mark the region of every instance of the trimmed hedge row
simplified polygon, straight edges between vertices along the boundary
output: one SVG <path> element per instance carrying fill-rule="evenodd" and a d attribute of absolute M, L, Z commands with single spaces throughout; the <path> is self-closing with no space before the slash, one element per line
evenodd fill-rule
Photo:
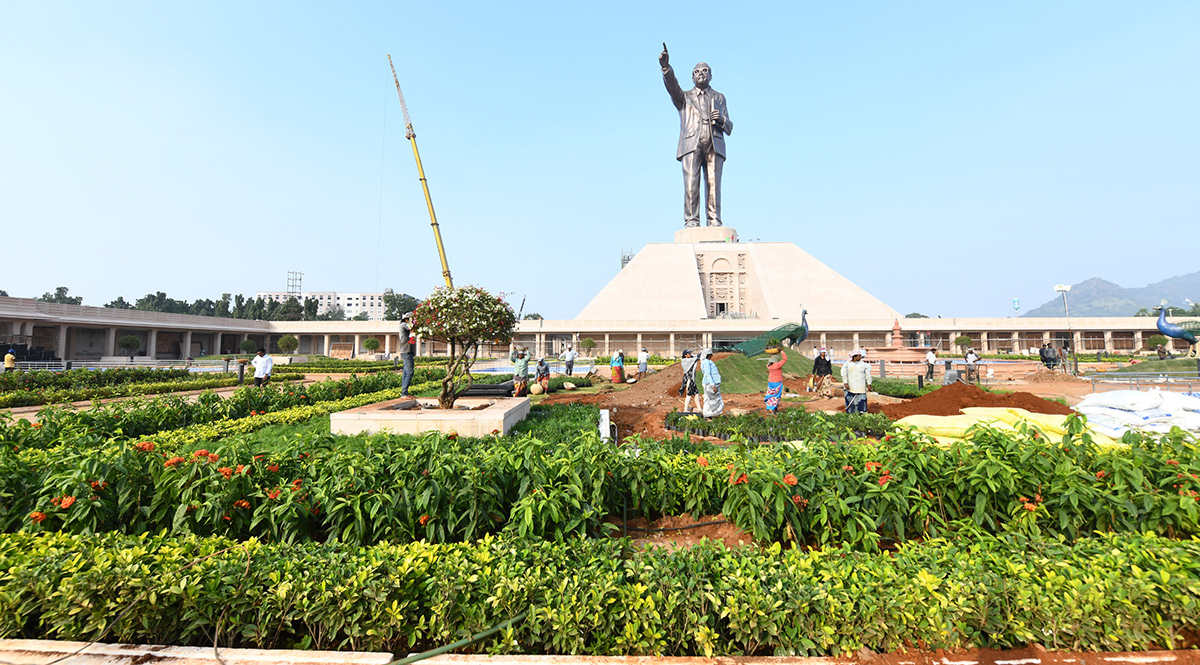
<path fill-rule="evenodd" d="M 31 370 L 16 372 L 7 372 L 0 374 L 0 392 L 16 390 L 91 388 L 106 386 L 114 386 L 127 383 L 150 382 L 156 383 L 187 378 L 195 375 L 186 369 L 165 369 L 131 367 L 127 368 L 56 370 Z"/>
<path fill-rule="evenodd" d="M 0 394 L 0 408 L 12 408 L 50 404 L 60 404 L 78 401 L 148 395 L 164 393 L 212 389 L 237 385 L 238 381 L 235 375 L 221 373 L 196 378 L 157 382 L 126 383 L 112 386 L 77 388 L 54 388 L 29 390 L 21 389 Z"/>
<path fill-rule="evenodd" d="M 201 394 L 194 399 L 173 395 L 141 400 L 126 400 L 83 410 L 68 408 L 49 408 L 40 410 L 38 423 L 21 420 L 11 424 L 0 420 L 0 442 L 22 449 L 51 447 L 63 445 L 97 445 L 109 438 L 135 438 L 191 425 L 243 418 L 252 414 L 270 412 L 318 402 L 339 400 L 350 396 L 398 387 L 402 384 L 400 375 L 379 374 L 302 385 L 283 382 L 261 387 L 246 386 L 224 398 L 212 393 Z"/>
<path fill-rule="evenodd" d="M 469 544 L 292 545 L 196 538 L 11 534 L 0 537 L 0 638 L 87 640 L 99 637 L 118 642 L 212 646 L 214 634 L 222 647 L 295 648 L 413 651 L 448 643 L 529 611 L 528 617 L 477 648 L 492 653 L 694 656 L 847 655 L 865 647 L 882 653 L 921 643 L 926 649 L 1013 648 L 1037 642 L 1053 649 L 1124 651 L 1188 646 L 1184 637 L 1200 629 L 1200 540 L 1178 541 L 1142 534 L 1104 535 L 1070 544 L 1056 540 L 963 533 L 956 541 L 935 540 L 873 555 L 837 548 L 822 551 L 734 548 L 707 543 L 692 548 L 637 550 L 626 540 L 557 543 L 488 538 Z"/>

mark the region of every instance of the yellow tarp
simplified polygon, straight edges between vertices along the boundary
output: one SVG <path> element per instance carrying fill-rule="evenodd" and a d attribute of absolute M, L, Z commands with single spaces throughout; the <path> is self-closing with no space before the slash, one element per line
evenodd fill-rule
<path fill-rule="evenodd" d="M 966 407 L 961 415 L 947 416 L 913 415 L 897 421 L 896 425 L 910 428 L 933 437 L 940 443 L 946 445 L 963 440 L 967 430 L 976 425 L 983 425 L 1004 431 L 1016 431 L 1019 424 L 1025 424 L 1050 439 L 1059 439 L 1067 433 L 1064 420 L 1069 416 L 1033 413 L 1022 409 L 1010 408 Z M 1097 445 L 1116 445 L 1116 441 L 1102 433 L 1089 429 L 1089 433 Z"/>

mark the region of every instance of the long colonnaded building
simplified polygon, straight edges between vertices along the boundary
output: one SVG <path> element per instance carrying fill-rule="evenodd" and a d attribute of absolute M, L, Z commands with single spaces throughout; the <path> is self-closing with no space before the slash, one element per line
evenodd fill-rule
<path fill-rule="evenodd" d="M 800 321 L 803 306 L 812 333 L 798 349 L 809 354 L 815 346 L 827 347 L 834 358 L 860 347 L 933 347 L 954 353 L 962 352 L 953 341 L 964 334 L 981 353 L 1027 352 L 1049 342 L 1057 347 L 1067 344 L 1081 353 L 1133 354 L 1144 347 L 1146 337 L 1158 334 L 1153 317 L 997 318 L 907 319 L 791 242 L 738 242 L 735 230 L 727 226 L 680 230 L 672 243 L 648 243 L 573 320 L 523 320 L 513 343 L 530 346 L 535 356 L 557 356 L 570 344 L 580 351 L 585 338 L 596 343 L 591 355 L 610 355 L 620 348 L 630 355 L 644 346 L 652 354 L 675 358 L 684 350 L 732 344 L 763 334 L 783 324 Z M 237 352 L 241 342 L 248 339 L 277 353 L 280 336 L 294 334 L 300 343 L 297 353 L 353 357 L 366 353 L 362 343 L 371 336 L 381 340 L 380 351 L 389 355 L 399 349 L 398 321 L 259 321 L 44 303 L 33 299 L 0 297 L 0 344 L 21 346 L 29 360 L 119 360 L 118 338 L 131 334 L 140 340 L 136 356 L 167 360 Z M 444 345 L 419 339 L 418 352 L 425 356 L 445 353 Z M 507 356 L 510 347 L 482 349 L 482 355 Z M 1186 343 L 1174 339 L 1175 350 L 1186 350 Z"/>

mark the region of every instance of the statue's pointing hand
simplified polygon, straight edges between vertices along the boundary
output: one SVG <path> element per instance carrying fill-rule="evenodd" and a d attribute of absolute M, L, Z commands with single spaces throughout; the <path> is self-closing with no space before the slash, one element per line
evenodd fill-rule
<path fill-rule="evenodd" d="M 667 48 L 665 42 L 663 44 L 663 50 L 659 57 L 659 61 L 661 69 L 666 69 L 669 65 L 669 56 Z"/>

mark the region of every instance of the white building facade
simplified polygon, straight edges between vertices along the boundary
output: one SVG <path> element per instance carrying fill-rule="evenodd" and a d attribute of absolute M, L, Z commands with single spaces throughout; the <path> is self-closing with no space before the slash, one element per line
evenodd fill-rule
<path fill-rule="evenodd" d="M 343 310 L 347 319 L 351 318 L 365 312 L 369 320 L 384 320 L 385 308 L 383 297 L 385 293 L 365 292 L 343 292 L 324 291 L 320 292 L 302 292 L 300 298 L 302 304 L 308 297 L 318 300 L 318 315 L 324 314 L 335 306 L 340 306 Z M 281 303 L 286 302 L 290 295 L 286 292 L 274 291 L 270 292 L 256 292 L 254 297 Z"/>

